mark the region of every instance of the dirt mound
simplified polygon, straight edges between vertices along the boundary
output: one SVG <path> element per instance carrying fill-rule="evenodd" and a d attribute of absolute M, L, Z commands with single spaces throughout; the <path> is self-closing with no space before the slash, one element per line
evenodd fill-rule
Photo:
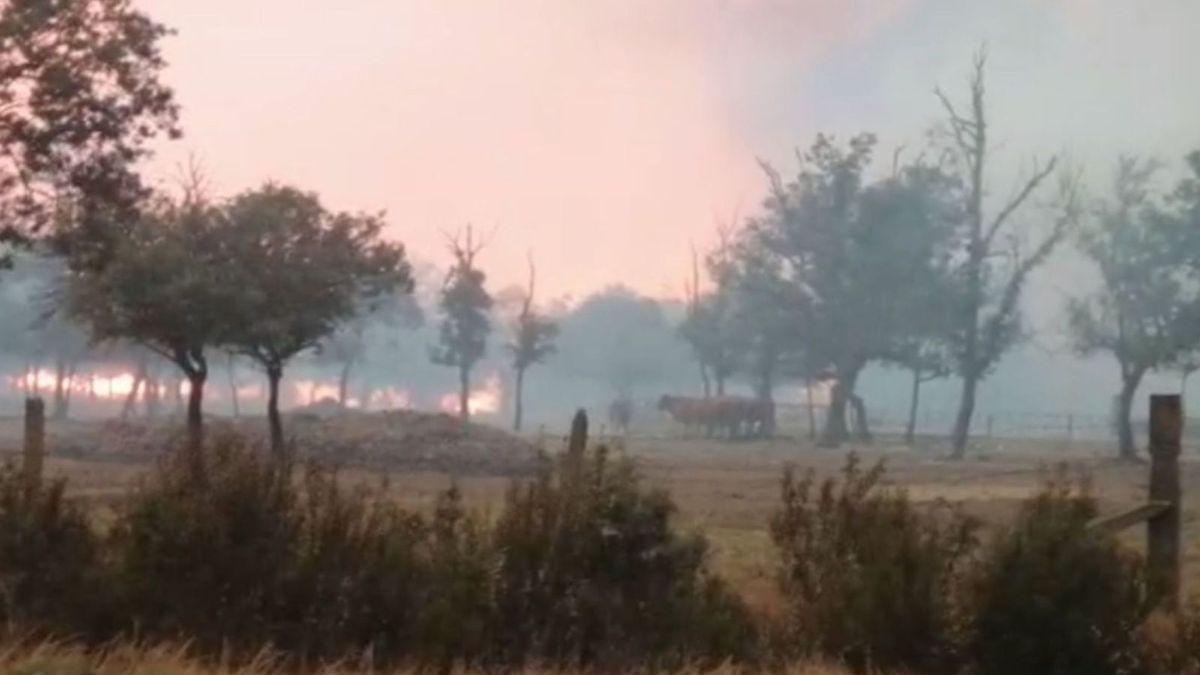
<path fill-rule="evenodd" d="M 536 467 L 537 451 L 531 443 L 499 429 L 475 423 L 465 423 L 450 415 L 403 410 L 373 413 L 338 410 L 321 405 L 312 410 L 298 410 L 284 415 L 285 435 L 302 456 L 342 466 L 357 466 L 383 470 L 433 470 L 461 474 L 524 475 Z M 150 423 L 140 421 L 72 422 L 49 428 L 49 443 L 52 454 L 65 457 L 121 461 L 143 461 L 162 454 L 168 448 L 183 441 L 183 429 L 179 420 Z M 265 443 L 266 423 L 264 418 L 216 419 L 205 420 L 212 435 L 230 429 Z"/>
<path fill-rule="evenodd" d="M 533 444 L 497 428 L 479 424 L 467 423 L 447 414 L 401 410 L 378 413 L 345 412 L 339 415 L 327 414 L 299 411 L 288 415 L 285 420 L 286 435 L 304 455 L 331 462 L 390 469 L 433 470 L 461 473 L 502 475 L 526 474 L 534 469 L 538 454 Z"/>

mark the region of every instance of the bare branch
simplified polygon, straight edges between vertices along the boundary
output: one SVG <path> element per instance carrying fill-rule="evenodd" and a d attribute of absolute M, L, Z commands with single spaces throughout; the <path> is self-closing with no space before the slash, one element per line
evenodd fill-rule
<path fill-rule="evenodd" d="M 996 234 L 1008 219 L 1031 195 L 1038 187 L 1055 169 L 1058 157 L 1052 157 L 1046 166 L 1039 169 L 1035 163 L 1033 175 L 1027 180 L 1021 188 L 998 213 L 989 226 L 983 240 L 985 250 L 989 249 Z"/>

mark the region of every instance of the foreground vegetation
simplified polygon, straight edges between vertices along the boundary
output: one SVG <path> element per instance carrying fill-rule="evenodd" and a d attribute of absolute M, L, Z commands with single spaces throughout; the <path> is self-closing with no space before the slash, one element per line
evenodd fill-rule
<path fill-rule="evenodd" d="M 701 669 L 801 668 L 805 662 L 834 663 L 856 672 L 1038 672 L 1197 673 L 1200 625 L 1191 611 L 1174 617 L 1155 612 L 1138 556 L 1086 528 L 1097 508 L 1086 486 L 1058 474 L 1007 526 L 991 531 L 947 504 L 928 509 L 886 483 L 884 469 L 849 463 L 838 478 L 819 481 L 811 474 L 787 473 L 769 530 L 778 558 L 777 613 L 748 607 L 713 570 L 705 537 L 680 532 L 670 496 L 645 487 L 631 464 L 598 448 L 572 461 L 546 461 L 537 477 L 511 483 L 502 506 L 489 516 L 467 512 L 456 488 L 443 493 L 432 510 L 409 511 L 380 488 L 347 488 L 333 472 L 312 465 L 280 473 L 269 453 L 230 435 L 213 440 L 203 455 L 204 480 L 194 482 L 191 462 L 172 456 L 146 475 L 101 526 L 66 498 L 61 482 L 28 493 L 11 468 L 0 480 L 0 607 L 9 645 L 62 641 L 89 652 L 55 656 L 64 663 L 109 658 L 114 644 L 187 645 L 171 654 L 195 660 L 169 667 L 192 673 L 219 664 L 286 670 L 323 664 L 376 668 Z M 159 664 L 166 651 L 140 652 Z"/>

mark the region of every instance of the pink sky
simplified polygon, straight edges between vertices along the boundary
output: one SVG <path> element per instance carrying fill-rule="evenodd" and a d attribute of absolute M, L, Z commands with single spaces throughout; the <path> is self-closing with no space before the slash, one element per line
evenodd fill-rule
<path fill-rule="evenodd" d="M 495 290 L 524 281 L 526 253 L 534 254 L 545 295 L 584 294 L 618 282 L 655 295 L 678 296 L 689 270 L 689 245 L 710 245 L 717 220 L 754 211 L 764 190 L 758 155 L 791 172 L 793 147 L 807 145 L 817 131 L 879 133 L 883 158 L 898 144 L 916 149 L 940 110 L 931 92 L 936 84 L 960 95 L 971 54 L 984 42 L 989 50 L 988 101 L 996 153 L 990 162 L 995 195 L 1003 195 L 1032 157 L 1058 152 L 1086 170 L 1089 187 L 1103 190 L 1112 161 L 1121 153 L 1151 154 L 1176 165 L 1183 151 L 1200 146 L 1200 94 L 1191 65 L 1200 60 L 1200 5 L 1193 0 L 1158 0 L 1154 3 L 1089 0 L 428 0 L 346 0 L 335 4 L 287 0 L 135 0 L 178 33 L 165 44 L 170 81 L 183 107 L 184 140 L 164 145 L 150 172 L 165 181 L 191 152 L 201 159 L 219 193 L 228 195 L 273 178 L 316 191 L 335 209 L 387 210 L 394 235 L 419 259 L 445 264 L 443 233 L 471 222 L 493 236 L 482 260 Z M 1077 285 L 1074 275 L 1047 275 L 1050 290 Z M 1057 303 L 1061 292 L 1038 292 Z"/>
<path fill-rule="evenodd" d="M 190 151 L 199 157 L 220 194 L 230 194 L 272 178 L 317 191 L 335 209 L 387 210 L 393 235 L 418 258 L 444 263 L 442 232 L 470 222 L 494 235 L 482 259 L 495 288 L 523 280 L 526 251 L 533 252 L 545 293 L 581 295 L 618 281 L 651 294 L 677 295 L 687 272 L 689 243 L 710 243 L 716 221 L 757 205 L 763 185 L 754 157 L 767 151 L 759 147 L 743 94 L 767 70 L 783 68 L 799 72 L 833 46 L 864 36 L 892 14 L 880 4 L 775 2 L 768 0 L 569 1 L 561 0 L 355 0 L 339 3 L 299 3 L 292 0 L 141 0 L 140 5 L 179 32 L 166 45 L 169 79 L 183 107 L 184 139 L 160 150 L 151 174 L 167 178 Z"/>

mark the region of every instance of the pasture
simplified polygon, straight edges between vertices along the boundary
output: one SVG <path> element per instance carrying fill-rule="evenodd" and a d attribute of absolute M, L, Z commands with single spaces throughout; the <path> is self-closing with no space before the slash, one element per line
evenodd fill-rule
<path fill-rule="evenodd" d="M 714 566 L 753 605 L 769 612 L 775 608 L 774 557 L 767 528 L 778 501 L 781 470 L 790 463 L 801 471 L 812 469 L 819 477 L 836 474 L 853 451 L 866 463 L 886 462 L 888 483 L 905 489 L 919 502 L 949 501 L 993 526 L 1011 517 L 1021 499 L 1035 491 L 1056 464 L 1090 475 L 1104 512 L 1118 511 L 1145 499 L 1148 465 L 1115 461 L 1113 444 L 1093 441 L 979 440 L 965 461 L 947 460 L 943 443 L 920 438 L 915 448 L 904 447 L 896 437 L 882 436 L 868 445 L 850 443 L 837 450 L 819 448 L 806 438 L 787 437 L 732 441 L 683 436 L 676 427 L 640 428 L 626 438 L 593 433 L 593 440 L 631 458 L 652 485 L 668 490 L 679 508 L 679 521 L 685 528 L 702 532 L 711 540 Z M 100 523 L 111 516 L 111 505 L 149 467 L 149 460 L 116 455 L 62 457 L 51 444 L 46 469 L 48 476 L 68 479 L 69 493 L 88 502 Z M 451 474 L 444 471 L 345 467 L 340 474 L 346 483 L 384 484 L 397 501 L 418 509 L 431 509 L 437 494 L 451 483 Z M 1184 577 L 1191 580 L 1200 576 L 1200 454 L 1187 447 L 1181 462 L 1184 496 Z M 474 473 L 455 476 L 469 506 L 485 515 L 496 513 L 512 477 Z M 17 420 L 0 421 L 0 451 L 11 458 L 19 448 Z M 558 451 L 561 438 L 549 432 L 533 432 L 527 437 L 550 451 Z M 1122 534 L 1130 547 L 1143 547 L 1143 529 L 1135 526 Z M 1198 588 L 1194 582 L 1185 586 L 1185 594 Z M 50 421 L 48 430 L 53 440 L 56 424 Z"/>

